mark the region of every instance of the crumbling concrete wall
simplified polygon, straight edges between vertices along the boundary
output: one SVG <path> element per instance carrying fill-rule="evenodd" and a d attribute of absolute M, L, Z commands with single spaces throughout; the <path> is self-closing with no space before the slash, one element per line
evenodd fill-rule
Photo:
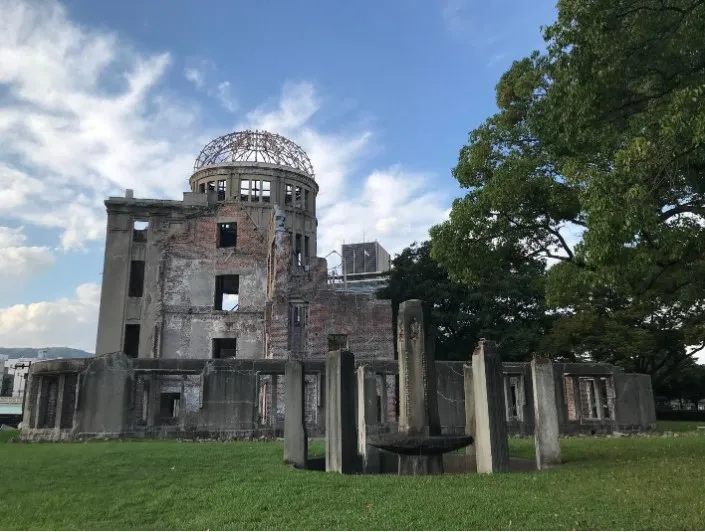
<path fill-rule="evenodd" d="M 211 208 L 208 212 L 188 221 L 182 229 L 168 238 L 164 248 L 162 294 L 163 337 L 161 343 L 161 358 L 211 358 L 213 338 L 237 338 L 237 358 L 250 359 L 265 358 L 265 330 L 264 319 L 267 299 L 268 263 L 269 249 L 266 230 L 261 229 L 254 221 L 251 215 L 236 203 L 226 203 Z M 217 275 L 239 275 L 239 305 L 236 311 L 214 310 L 216 285 L 215 280 Z M 218 223 L 237 223 L 237 245 L 233 247 L 217 247 Z M 273 211 L 271 206 L 263 206 L 260 210 Z"/>

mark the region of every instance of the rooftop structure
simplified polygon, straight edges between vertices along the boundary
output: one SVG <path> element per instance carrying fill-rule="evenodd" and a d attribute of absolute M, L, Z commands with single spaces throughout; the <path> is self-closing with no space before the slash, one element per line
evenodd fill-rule
<path fill-rule="evenodd" d="M 300 146 L 282 136 L 264 131 L 257 131 L 248 130 L 235 132 L 216 138 L 206 145 L 197 158 L 194 165 L 194 172 L 204 167 L 226 163 L 265 163 L 288 167 L 302 172 L 314 179 L 314 172 L 312 164 L 308 156 Z"/>

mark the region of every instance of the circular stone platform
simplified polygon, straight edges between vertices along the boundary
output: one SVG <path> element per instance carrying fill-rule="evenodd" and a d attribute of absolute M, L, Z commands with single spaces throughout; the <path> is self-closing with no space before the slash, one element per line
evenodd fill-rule
<path fill-rule="evenodd" d="M 462 435 L 415 436 L 399 433 L 391 433 L 393 434 L 371 435 L 367 437 L 367 444 L 390 452 L 402 455 L 438 455 L 453 451 L 472 444 L 474 440 L 472 436 Z"/>

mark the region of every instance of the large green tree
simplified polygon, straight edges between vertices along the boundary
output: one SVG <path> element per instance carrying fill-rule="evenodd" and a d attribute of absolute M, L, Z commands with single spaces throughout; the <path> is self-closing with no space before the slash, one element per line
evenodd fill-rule
<path fill-rule="evenodd" d="M 543 31 L 547 48 L 513 64 L 496 85 L 498 112 L 472 132 L 452 174 L 469 192 L 454 202 L 449 221 L 432 229 L 433 254 L 456 280 L 472 283 L 493 268 L 555 263 L 548 272 L 545 295 L 559 317 L 546 344 L 555 353 L 582 354 L 653 374 L 656 386 L 665 386 L 669 375 L 688 365 L 693 351 L 685 347 L 705 345 L 705 68 L 705 0 L 559 0 L 557 21 Z M 570 245 L 570 231 L 582 231 L 577 245 Z"/>
<path fill-rule="evenodd" d="M 398 304 L 409 299 L 420 299 L 430 306 L 431 325 L 436 331 L 436 359 L 441 360 L 467 360 L 479 339 L 484 338 L 496 341 L 506 360 L 523 360 L 537 350 L 550 317 L 546 316 L 543 301 L 544 268 L 524 266 L 521 271 L 509 272 L 510 268 L 495 271 L 472 284 L 459 283 L 450 279 L 446 268 L 439 265 L 430 255 L 430 241 L 419 245 L 415 243 L 405 249 L 393 260 L 388 285 L 378 292 L 378 297 L 392 300 L 395 326 Z"/>

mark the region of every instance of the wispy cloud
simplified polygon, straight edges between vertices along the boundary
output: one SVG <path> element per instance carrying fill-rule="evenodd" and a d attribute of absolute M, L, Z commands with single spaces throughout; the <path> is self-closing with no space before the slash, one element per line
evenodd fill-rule
<path fill-rule="evenodd" d="M 196 68 L 184 68 L 184 74 L 185 78 L 192 83 L 198 88 L 202 88 L 204 84 L 204 73 Z"/>
<path fill-rule="evenodd" d="M 93 352 L 95 348 L 96 328 L 100 294 L 100 287 L 92 282 L 77 287 L 74 297 L 58 299 L 54 301 L 17 305 L 0 309 L 0 336 L 4 347 L 24 347 L 69 346 Z"/>
<path fill-rule="evenodd" d="M 23 231 L 23 227 L 12 228 L 0 226 L 0 271 L 2 275 L 0 279 L 0 286 L 5 282 L 12 282 L 19 277 L 29 277 L 47 269 L 54 264 L 54 257 L 50 248 L 43 246 L 30 246 L 26 245 L 27 238 Z"/>
<path fill-rule="evenodd" d="M 230 112 L 235 112 L 238 108 L 237 102 L 232 93 L 232 84 L 228 81 L 221 81 L 214 84 L 210 80 L 214 75 L 217 70 L 217 66 L 215 62 L 211 60 L 201 58 L 197 60 L 188 60 L 191 65 L 184 69 L 184 77 L 196 87 L 201 92 L 214 99 L 226 110 Z"/>

